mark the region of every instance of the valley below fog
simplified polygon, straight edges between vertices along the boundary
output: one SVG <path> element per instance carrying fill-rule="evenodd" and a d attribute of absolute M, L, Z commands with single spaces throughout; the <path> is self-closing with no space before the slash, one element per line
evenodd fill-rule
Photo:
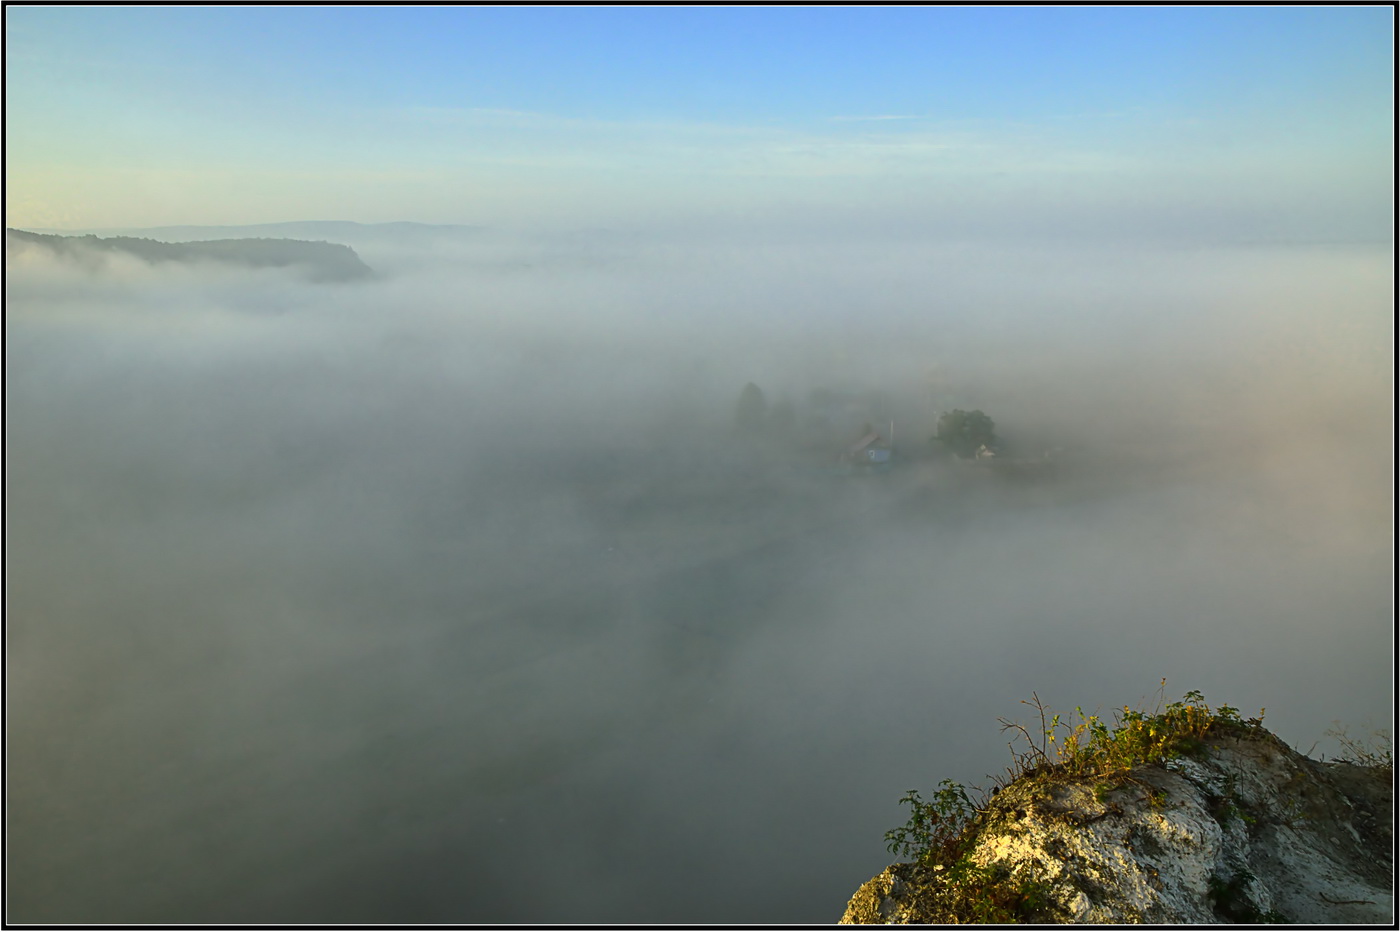
<path fill-rule="evenodd" d="M 403 242 L 369 226 L 344 239 L 379 276 L 359 283 L 309 283 L 280 270 L 150 266 L 113 256 L 85 268 L 31 252 L 6 253 L 6 565 L 7 919 L 18 922 L 831 923 L 860 883 L 892 861 L 882 834 L 902 820 L 900 794 L 948 778 L 986 784 L 1011 761 L 997 718 L 1020 718 L 1033 691 L 1057 709 L 1109 710 L 1191 690 L 1256 715 L 1298 749 L 1325 748 L 1328 725 L 1386 726 L 1393 711 L 1393 255 L 1389 247 L 1013 247 L 971 243 L 518 234 L 463 229 Z M 889 472 L 854 476 L 832 468 L 861 431 L 811 427 L 814 391 L 877 392 L 895 434 Z M 944 405 L 987 412 L 1011 460 L 1052 464 L 1022 472 L 942 455 L 930 441 Z M 796 410 L 796 437 L 738 435 L 734 405 L 749 381 Z"/>

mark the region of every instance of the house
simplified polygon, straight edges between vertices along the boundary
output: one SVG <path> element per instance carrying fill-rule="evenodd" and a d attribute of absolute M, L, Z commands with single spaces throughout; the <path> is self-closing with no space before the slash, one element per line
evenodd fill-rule
<path fill-rule="evenodd" d="M 884 440 L 877 431 L 869 430 L 856 442 L 848 447 L 841 455 L 840 460 L 842 464 L 855 468 L 863 468 L 883 471 L 890 466 L 892 454 L 891 444 Z"/>

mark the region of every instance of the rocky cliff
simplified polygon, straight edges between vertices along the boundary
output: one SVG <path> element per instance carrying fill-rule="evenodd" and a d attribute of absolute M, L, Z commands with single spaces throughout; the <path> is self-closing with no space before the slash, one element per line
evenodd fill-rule
<path fill-rule="evenodd" d="M 846 924 L 949 923 L 980 915 L 977 899 L 1014 889 L 1019 920 L 1046 923 L 1394 923 L 1393 768 L 1315 761 L 1298 753 L 1261 727 L 1212 731 L 1191 755 L 1137 767 L 1112 786 L 1048 766 L 1024 774 L 993 795 L 969 823 L 966 861 L 978 869 L 975 879 L 930 860 L 892 865 L 859 888 L 840 921 Z"/>

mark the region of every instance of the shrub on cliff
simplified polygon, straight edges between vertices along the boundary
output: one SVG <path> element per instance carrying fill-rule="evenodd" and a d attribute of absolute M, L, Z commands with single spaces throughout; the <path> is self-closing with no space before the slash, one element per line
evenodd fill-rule
<path fill-rule="evenodd" d="M 1124 707 L 1112 728 L 1097 715 L 1086 715 L 1077 707 L 1074 717 L 1049 712 L 1035 694 L 1025 704 L 1034 707 L 1039 715 L 1040 739 L 1033 737 L 1025 725 L 1000 719 L 1004 731 L 1016 732 L 1028 749 L 1014 755 L 1015 761 L 1011 778 L 1042 768 L 1051 768 L 1071 777 L 1121 778 L 1139 764 L 1157 764 L 1198 751 L 1207 733 L 1260 727 L 1265 709 L 1257 718 L 1241 719 L 1237 708 L 1223 705 L 1212 710 L 1200 692 L 1192 690 L 1176 701 L 1149 712 Z"/>
<path fill-rule="evenodd" d="M 1134 781 L 1130 771 L 1143 764 L 1162 764 L 1179 756 L 1200 753 L 1207 734 L 1260 731 L 1264 709 L 1257 718 L 1242 719 L 1237 709 L 1223 705 L 1212 710 L 1199 691 L 1190 691 L 1180 700 L 1162 706 L 1161 694 L 1152 712 L 1124 707 L 1111 726 L 1097 715 L 1086 715 L 1077 707 L 1073 716 L 1050 712 L 1036 695 L 1023 703 L 1035 709 L 1039 720 L 1038 737 L 1026 725 L 1001 719 L 1004 731 L 1012 731 L 1026 747 L 1019 752 L 1012 741 L 1013 764 L 989 794 L 974 802 L 964 785 L 945 779 L 929 801 L 912 789 L 899 801 L 912 807 L 909 821 L 885 834 L 889 849 L 942 878 L 933 895 L 951 920 L 1004 923 L 1030 920 L 1046 901 L 1046 888 L 1032 877 L 1018 875 L 1000 863 L 977 863 L 971 856 L 980 817 L 991 795 L 1025 777 L 1070 780 L 1093 779 L 1097 795 Z M 1148 788 L 1149 798 L 1160 805 L 1156 790 Z"/>

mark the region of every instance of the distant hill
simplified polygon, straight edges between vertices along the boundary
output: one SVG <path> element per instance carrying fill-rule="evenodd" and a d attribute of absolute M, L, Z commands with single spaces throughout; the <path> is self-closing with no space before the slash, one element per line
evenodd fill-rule
<path fill-rule="evenodd" d="M 41 232 L 71 236 L 76 232 L 101 236 L 130 236 L 155 239 L 167 242 L 185 242 L 253 238 L 281 238 L 340 243 L 354 247 L 391 244 L 403 245 L 448 239 L 471 238 L 482 233 L 485 228 L 476 226 L 427 224 L 412 222 L 362 223 L 347 221 L 293 221 L 246 225 L 193 225 L 138 228 L 92 228 L 79 231 L 46 230 Z"/>
<path fill-rule="evenodd" d="M 46 249 L 58 256 L 80 260 L 93 254 L 108 253 L 126 254 L 152 264 L 167 262 L 188 263 L 209 261 L 255 268 L 291 268 L 318 282 L 345 282 L 371 278 L 375 274 L 348 245 L 279 238 L 218 239 L 189 242 L 170 242 L 125 236 L 99 237 L 95 235 L 69 236 L 43 234 L 6 228 L 6 258 L 15 250 L 34 247 Z"/>

